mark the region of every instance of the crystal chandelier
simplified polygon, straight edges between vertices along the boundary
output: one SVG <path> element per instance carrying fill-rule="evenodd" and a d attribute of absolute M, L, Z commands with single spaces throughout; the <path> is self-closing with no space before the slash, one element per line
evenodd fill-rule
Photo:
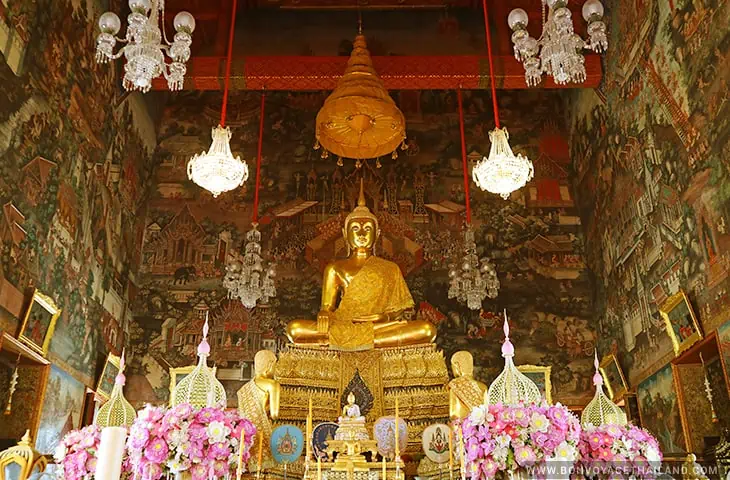
<path fill-rule="evenodd" d="M 224 287 L 228 289 L 229 298 L 238 298 L 245 307 L 249 309 L 255 307 L 258 302 L 267 303 L 269 299 L 276 296 L 276 290 L 274 280 L 276 273 L 274 265 L 265 266 L 261 253 L 261 234 L 258 230 L 258 211 L 261 163 L 262 155 L 261 151 L 263 138 L 265 105 L 265 95 L 262 93 L 256 171 L 256 176 L 252 214 L 252 229 L 247 233 L 243 261 L 234 260 L 226 266 L 226 274 L 223 280 Z"/>
<path fill-rule="evenodd" d="M 483 157 L 474 167 L 472 171 L 473 180 L 479 188 L 499 195 L 506 200 L 511 193 L 521 188 L 533 178 L 534 170 L 532 162 L 526 157 L 520 154 L 515 156 L 508 142 L 508 133 L 506 128 L 497 128 L 489 133 L 492 144 L 490 150 L 489 157 Z"/>
<path fill-rule="evenodd" d="M 587 0 L 584 4 L 582 10 L 583 17 L 588 24 L 587 30 L 589 38 L 586 42 L 574 32 L 571 12 L 567 7 L 568 0 L 542 0 L 542 10 L 543 30 L 539 39 L 532 38 L 527 30 L 528 14 L 521 8 L 512 10 L 508 17 L 508 24 L 513 31 L 512 38 L 515 56 L 524 65 L 526 83 L 530 86 L 539 85 L 543 72 L 552 77 L 557 84 L 563 85 L 569 82 L 582 83 L 586 80 L 585 60 L 580 50 L 587 49 L 600 53 L 607 51 L 608 43 L 605 24 L 602 20 L 604 9 L 599 0 Z"/>
<path fill-rule="evenodd" d="M 237 0 L 233 0 L 226 65 L 225 80 L 220 122 L 218 126 L 212 129 L 212 141 L 211 146 L 207 152 L 203 152 L 192 157 L 188 163 L 188 178 L 199 186 L 209 191 L 215 199 L 220 193 L 233 190 L 241 186 L 249 177 L 248 165 L 238 156 L 234 157 L 230 147 L 231 131 L 225 124 L 226 117 L 233 44 L 237 6 Z"/>
<path fill-rule="evenodd" d="M 449 272 L 450 282 L 448 298 L 455 298 L 462 303 L 466 303 L 470 310 L 479 310 L 485 297 L 494 298 L 498 295 L 500 284 L 494 264 L 488 259 L 479 259 L 476 253 L 476 246 L 474 232 L 469 225 L 464 233 L 464 245 L 465 253 L 460 268 L 452 264 Z"/>
<path fill-rule="evenodd" d="M 255 223 L 246 236 L 245 254 L 242 262 L 237 260 L 230 263 L 226 266 L 226 274 L 223 281 L 224 287 L 228 289 L 229 298 L 238 298 L 244 306 L 249 309 L 255 307 L 258 301 L 266 304 L 270 298 L 277 296 L 274 281 L 276 273 L 274 265 L 264 268 L 264 261 L 261 255 L 261 235 Z"/>
<path fill-rule="evenodd" d="M 173 22 L 176 33 L 171 44 L 167 38 L 164 25 L 164 0 L 129 0 L 130 14 L 127 19 L 128 27 L 124 38 L 115 37 L 121 28 L 121 21 L 115 13 L 107 12 L 101 15 L 98 22 L 101 32 L 97 38 L 96 60 L 101 64 L 125 56 L 123 87 L 127 90 L 139 90 L 144 93 L 150 90 L 153 79 L 163 75 L 167 80 L 169 90 L 176 91 L 182 89 L 186 68 L 185 64 L 190 57 L 190 48 L 192 41 L 192 33 L 195 28 L 195 19 L 190 13 L 183 11 L 176 15 Z M 113 51 L 117 41 L 126 43 L 115 55 Z M 165 62 L 165 53 L 173 61 L 169 64 Z"/>
<path fill-rule="evenodd" d="M 214 198 L 220 194 L 234 189 L 242 185 L 248 178 L 249 174 L 248 165 L 237 156 L 233 156 L 230 146 L 231 133 L 230 128 L 219 125 L 212 129 L 212 143 L 209 150 L 193 156 L 188 163 L 188 176 L 194 183 L 211 192 Z"/>

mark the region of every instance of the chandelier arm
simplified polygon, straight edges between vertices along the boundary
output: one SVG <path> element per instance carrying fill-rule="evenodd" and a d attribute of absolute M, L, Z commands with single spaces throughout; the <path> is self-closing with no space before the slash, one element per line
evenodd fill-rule
<path fill-rule="evenodd" d="M 160 21 L 162 33 L 164 41 L 168 46 L 172 45 L 172 44 L 168 39 L 167 34 L 166 36 L 165 14 L 165 10 L 164 1 L 165 0 L 161 1 L 159 7 L 161 12 L 161 16 Z"/>
<path fill-rule="evenodd" d="M 466 214 L 466 219 L 467 225 L 471 225 L 471 213 L 470 198 L 469 185 L 467 161 L 464 118 L 462 92 L 460 87 L 457 92 L 459 115 L 460 137 L 461 144 L 462 162 L 463 177 L 465 198 Z"/>
<path fill-rule="evenodd" d="M 261 96 L 260 119 L 257 152 L 256 175 L 255 181 L 254 202 L 252 216 L 252 223 L 256 224 L 258 220 L 259 191 L 260 183 L 260 171 L 262 159 L 262 146 L 264 127 L 265 103 L 266 94 L 263 91 Z"/>
<path fill-rule="evenodd" d="M 237 0 L 233 0 L 232 5 L 231 21 L 229 33 L 228 49 L 226 63 L 226 67 L 224 91 L 221 113 L 221 119 L 220 124 L 223 128 L 225 126 L 225 122 L 227 110 L 227 106 L 229 91 L 230 74 L 232 58 L 233 41 L 234 37 L 236 17 L 237 7 Z"/>
<path fill-rule="evenodd" d="M 109 60 L 116 60 L 120 58 L 124 53 L 126 46 L 122 46 L 117 53 L 112 55 L 106 55 Z"/>
<path fill-rule="evenodd" d="M 490 82 L 494 115 L 496 128 L 500 128 L 496 90 L 495 79 L 492 54 L 492 48 L 490 31 L 489 26 L 489 18 L 488 13 L 487 0 L 482 0 L 487 46 L 489 63 L 490 77 Z"/>

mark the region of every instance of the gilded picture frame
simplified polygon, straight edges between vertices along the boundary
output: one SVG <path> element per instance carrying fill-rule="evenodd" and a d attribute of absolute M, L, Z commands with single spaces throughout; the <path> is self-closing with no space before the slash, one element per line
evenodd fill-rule
<path fill-rule="evenodd" d="M 196 365 L 191 365 L 191 366 L 171 368 L 169 370 L 170 382 L 169 389 L 170 395 L 169 402 L 172 407 L 172 403 L 176 386 L 188 375 L 196 368 Z M 217 366 L 212 367 L 214 376 L 217 371 Z"/>
<path fill-rule="evenodd" d="M 517 367 L 520 372 L 524 374 L 537 385 L 543 395 L 548 403 L 552 405 L 551 366 L 521 365 Z"/>
<path fill-rule="evenodd" d="M 603 379 L 606 391 L 610 399 L 614 402 L 619 402 L 628 392 L 628 385 L 625 377 L 617 358 L 614 354 L 607 354 L 602 360 L 599 366 L 599 371 Z"/>
<path fill-rule="evenodd" d="M 659 309 L 660 313 L 665 321 L 665 329 L 671 340 L 676 357 L 678 356 L 704 337 L 698 321 L 687 296 L 684 291 L 680 290 L 679 292 L 669 297 Z"/>
<path fill-rule="evenodd" d="M 57 320 L 61 313 L 61 309 L 57 307 L 53 299 L 43 294 L 36 289 L 33 293 L 30 303 L 24 314 L 22 325 L 18 335 L 19 340 L 32 349 L 45 357 L 48 352 L 55 328 Z"/>
<path fill-rule="evenodd" d="M 116 377 L 120 370 L 120 357 L 113 354 L 109 353 L 106 360 L 102 373 L 98 380 L 96 391 L 97 396 L 104 400 L 108 400 L 110 397 L 115 383 Z"/>

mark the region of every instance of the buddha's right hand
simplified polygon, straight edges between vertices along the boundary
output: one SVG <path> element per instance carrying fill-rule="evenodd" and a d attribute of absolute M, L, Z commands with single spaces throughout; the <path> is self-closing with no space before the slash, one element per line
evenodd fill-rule
<path fill-rule="evenodd" d="M 317 319 L 317 330 L 321 333 L 327 333 L 329 329 L 329 322 L 331 314 L 330 312 L 324 310 L 319 312 Z"/>

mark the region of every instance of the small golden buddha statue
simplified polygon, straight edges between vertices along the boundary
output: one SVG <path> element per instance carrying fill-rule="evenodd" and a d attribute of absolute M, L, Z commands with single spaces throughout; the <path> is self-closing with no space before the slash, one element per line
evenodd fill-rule
<path fill-rule="evenodd" d="M 365 423 L 365 417 L 362 416 L 359 406 L 355 402 L 355 395 L 350 391 L 347 398 L 347 404 L 343 407 L 342 414 L 338 419 L 338 428 L 335 434 L 335 440 L 369 440 L 369 435 Z"/>
<path fill-rule="evenodd" d="M 473 408 L 483 403 L 484 393 L 487 388 L 485 384 L 474 379 L 473 376 L 474 367 L 472 354 L 467 351 L 457 351 L 451 358 L 452 372 L 455 378 L 449 382 L 449 410 L 451 419 L 462 419 L 468 416 Z"/>
<path fill-rule="evenodd" d="M 240 414 L 248 418 L 257 427 L 257 433 L 254 442 L 254 448 L 258 449 L 259 436 L 263 434 L 264 458 L 268 459 L 270 455 L 269 437 L 271 437 L 272 429 L 271 419 L 276 420 L 279 414 L 281 387 L 278 381 L 273 378 L 277 359 L 275 354 L 268 350 L 261 350 L 254 356 L 254 378 L 247 383 L 237 392 L 238 402 L 238 407 Z"/>
<path fill-rule="evenodd" d="M 321 308 L 316 321 L 310 320 L 293 320 L 287 327 L 287 335 L 290 341 L 299 345 L 324 345 L 335 349 L 352 351 L 376 348 L 432 343 L 436 336 L 436 328 L 428 321 L 406 321 L 401 317 L 404 311 L 415 305 L 398 265 L 374 255 L 374 247 L 380 235 L 378 220 L 366 205 L 361 179 L 358 205 L 345 219 L 343 234 L 348 250 L 348 258 L 329 263 L 324 270 Z"/>

